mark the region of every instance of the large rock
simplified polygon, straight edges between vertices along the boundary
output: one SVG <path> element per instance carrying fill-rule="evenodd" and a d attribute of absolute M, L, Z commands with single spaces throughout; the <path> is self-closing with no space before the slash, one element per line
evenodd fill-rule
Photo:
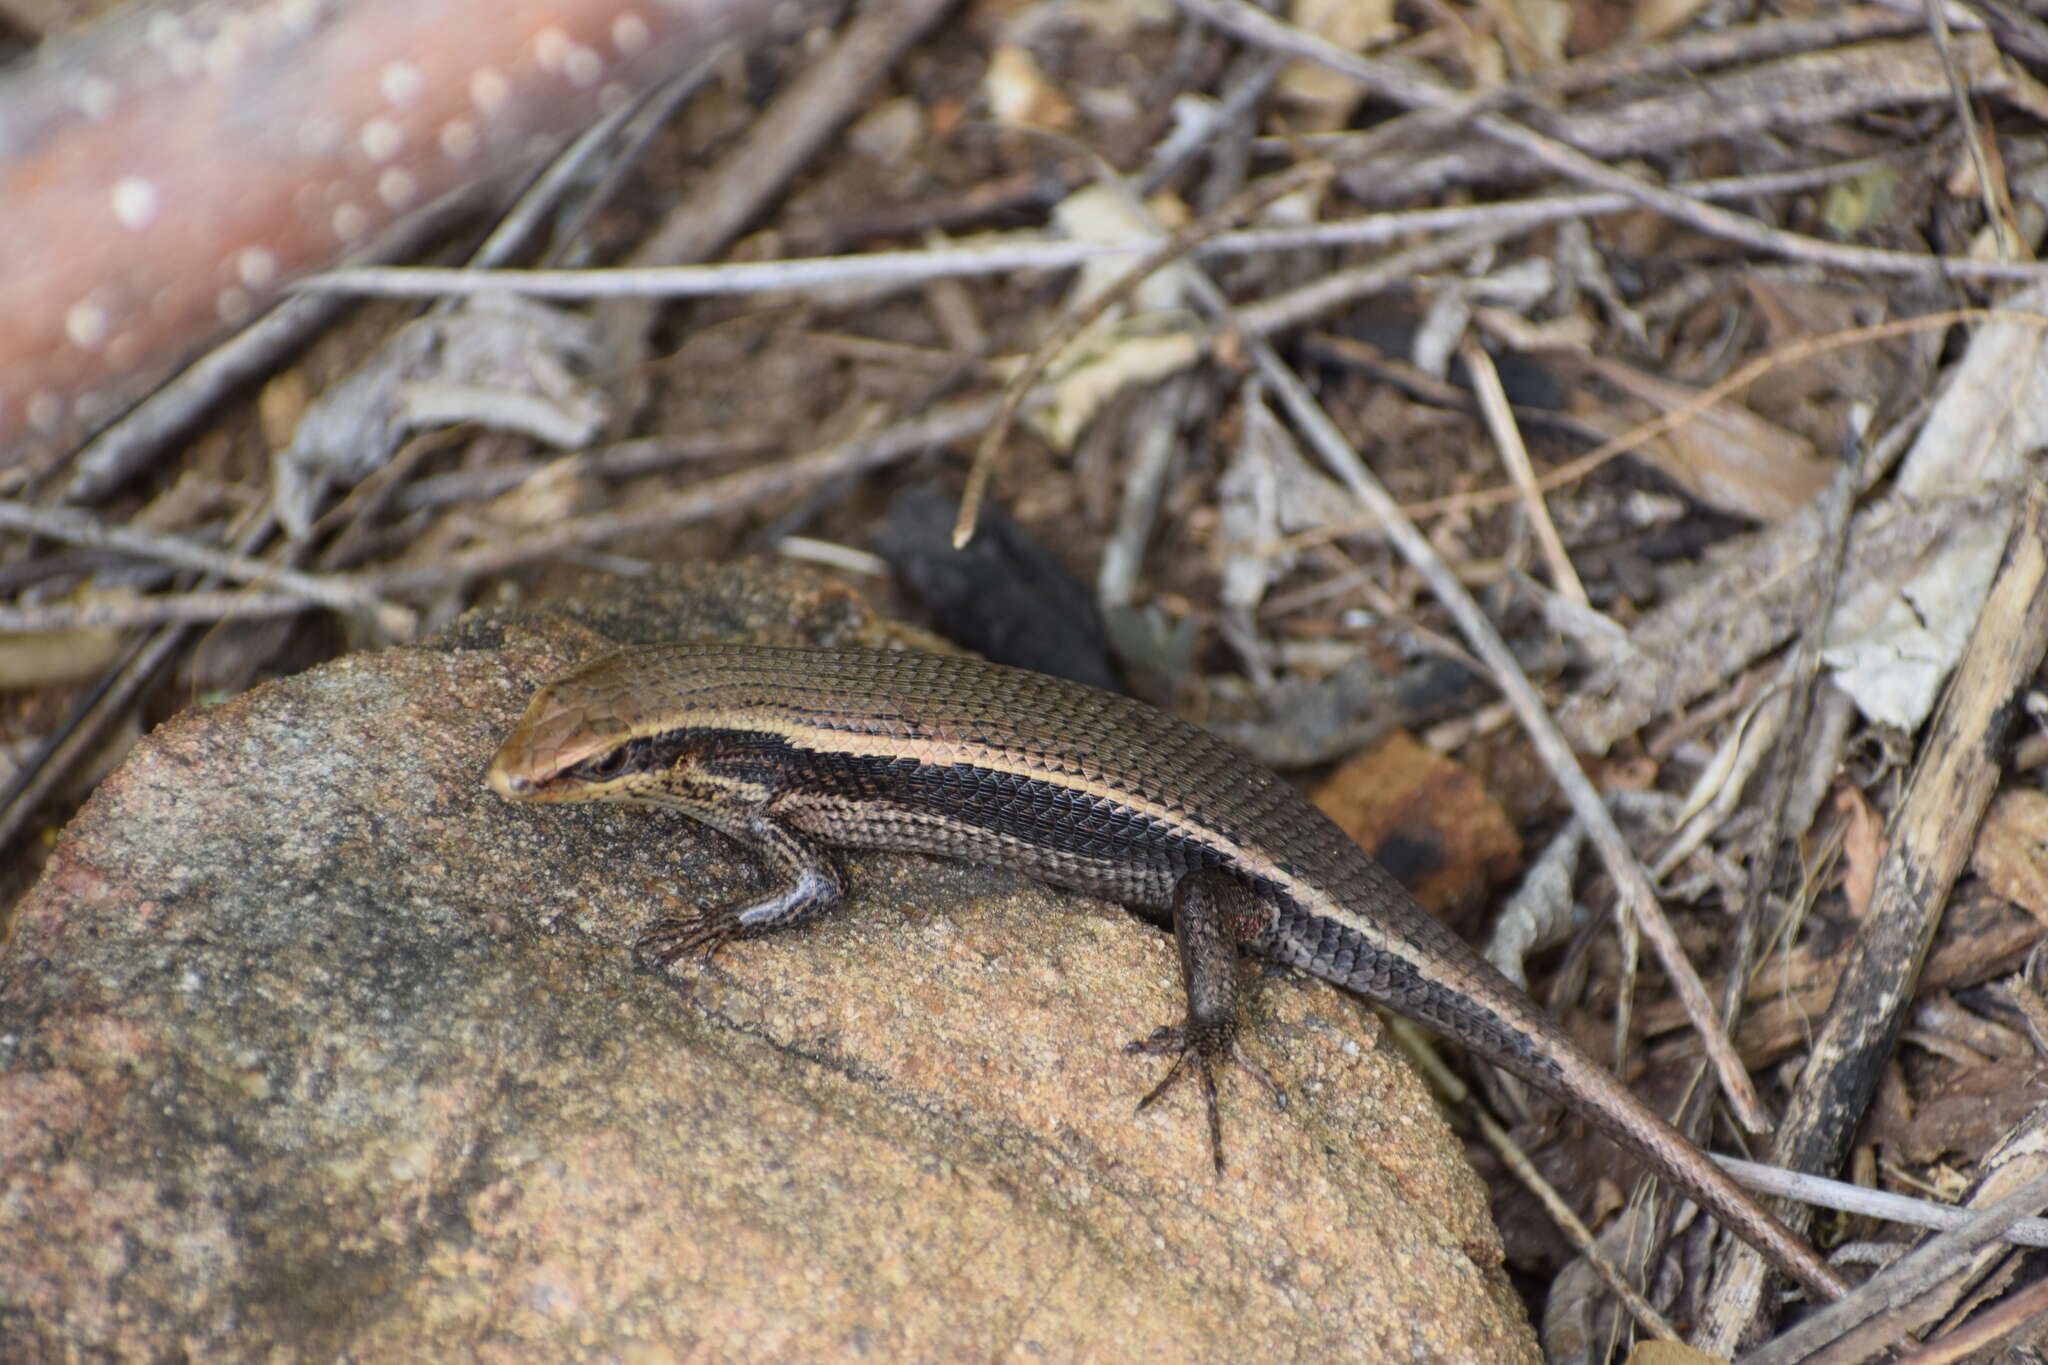
<path fill-rule="evenodd" d="M 434 645 L 350 657 L 173 720 L 141 743 L 66 831 L 0 959 L 0 1358 L 553 1357 L 744 1359 L 1534 1359 L 1480 1188 L 1415 1076 L 1379 1048 L 1372 1016 L 1322 985 L 1271 974 L 1254 996 L 1252 1050 L 1291 1092 L 1283 1113 L 1241 1072 L 1223 1078 L 1229 1174 L 1214 1177 L 1193 1087 L 1135 1117 L 1161 1062 L 1118 1050 L 1179 1013 L 1171 940 L 1119 910 L 993 871 L 913 857 L 851 856 L 852 905 L 820 926 L 728 948 L 712 971 L 636 969 L 625 946 L 642 920 L 759 884 L 746 852 L 676 816 L 621 809 L 507 806 L 480 783 L 493 748 L 540 680 L 612 643 L 693 637 L 875 645 L 894 635 L 848 592 L 795 571 L 751 569 L 632 581 L 606 599 L 533 616 L 478 614 Z"/>

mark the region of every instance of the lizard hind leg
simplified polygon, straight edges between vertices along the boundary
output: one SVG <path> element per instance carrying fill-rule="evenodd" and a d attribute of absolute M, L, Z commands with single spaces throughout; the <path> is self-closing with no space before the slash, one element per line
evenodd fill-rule
<path fill-rule="evenodd" d="M 1238 1046 L 1239 1008 L 1238 945 L 1263 931 L 1269 911 L 1243 882 L 1220 869 L 1208 868 L 1186 874 L 1175 887 L 1172 910 L 1187 1002 L 1187 1015 L 1182 1025 L 1165 1027 L 1127 1046 L 1125 1052 L 1175 1056 L 1171 1069 L 1138 1103 L 1141 1112 L 1167 1092 L 1184 1073 L 1199 1077 L 1207 1111 L 1213 1162 L 1218 1176 L 1225 1170 L 1215 1079 L 1215 1063 L 1232 1059 L 1262 1082 L 1280 1108 L 1285 1106 L 1284 1094 L 1267 1072 L 1243 1055 Z"/>

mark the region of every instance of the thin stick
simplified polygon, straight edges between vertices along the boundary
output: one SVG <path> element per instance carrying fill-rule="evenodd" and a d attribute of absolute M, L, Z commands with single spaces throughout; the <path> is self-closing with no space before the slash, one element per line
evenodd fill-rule
<path fill-rule="evenodd" d="M 704 519 L 779 493 L 816 486 L 822 480 L 865 472 L 938 446 L 969 438 L 986 427 L 998 404 L 992 397 L 939 406 L 910 421 L 896 423 L 880 431 L 829 445 L 783 461 L 701 481 L 677 492 L 648 498 L 630 510 L 565 520 L 429 564 L 371 571 L 345 580 L 366 591 L 393 592 L 457 582 L 596 543 L 607 543 Z"/>
<path fill-rule="evenodd" d="M 375 592 L 344 579 L 321 576 L 270 564 L 249 556 L 198 545 L 182 538 L 132 527 L 109 525 L 83 513 L 0 499 L 0 528 L 42 535 L 80 545 L 104 547 L 208 573 L 239 582 L 275 584 L 318 604 L 347 613 L 366 616 L 393 638 L 409 638 L 417 625 L 417 616 L 410 609 L 382 600 Z"/>
<path fill-rule="evenodd" d="M 402 514 L 460 502 L 479 501 L 501 495 L 545 470 L 553 477 L 621 478 L 653 472 L 686 463 L 767 454 L 772 445 L 763 435 L 707 433 L 636 438 L 551 459 L 482 467 L 415 479 L 396 494 L 392 505 Z"/>
<path fill-rule="evenodd" d="M 1806 1172 L 1710 1153 L 1714 1160 L 1745 1185 L 1759 1192 L 1796 1200 L 1809 1205 L 1915 1226 L 1943 1230 L 1967 1225 L 1979 1211 L 1870 1188 Z M 2048 1247 L 2048 1218 L 2028 1217 L 2014 1221 L 2002 1234 L 2005 1241 L 2018 1245 Z"/>
<path fill-rule="evenodd" d="M 104 740 L 106 733 L 193 634 L 191 625 L 167 625 L 134 645 L 69 712 L 62 723 L 48 735 L 0 791 L 0 849 L 7 848 L 58 787 Z M 267 504 L 250 510 L 230 534 L 230 543 L 245 554 L 255 552 L 271 534 L 275 525 Z"/>
<path fill-rule="evenodd" d="M 1502 459 L 1522 497 L 1522 503 L 1550 571 L 1553 589 L 1579 606 L 1590 606 L 1590 601 L 1535 482 L 1532 464 L 1490 353 L 1474 338 L 1462 345 L 1461 354 L 1472 379 L 1479 406 Z"/>
<path fill-rule="evenodd" d="M 0 631 L 19 632 L 140 627 L 293 614 L 316 604 L 301 595 L 253 593 L 246 589 L 217 589 L 81 602 L 57 602 L 36 606 L 0 605 Z"/>
<path fill-rule="evenodd" d="M 713 297 L 770 292 L 832 292 L 854 287 L 905 288 L 935 280 L 1077 267 L 1104 258 L 1139 256 L 1168 244 L 1168 237 L 1150 236 L 1118 241 L 1026 241 L 764 261 L 635 268 L 529 270 L 370 266 L 332 270 L 295 283 L 293 289 L 310 293 L 345 292 L 378 297 L 419 297 L 499 292 L 556 299 Z M 1635 202 L 1625 194 L 1601 192 L 1384 213 L 1309 225 L 1247 229 L 1220 233 L 1191 248 L 1197 258 L 1230 258 L 1311 249 L 1380 244 L 1428 233 L 1479 227 L 1530 230 L 1553 223 L 1625 210 Z M 1888 158 L 1865 158 L 1807 170 L 1703 180 L 1677 185 L 1673 192 L 1709 199 L 1740 198 L 1797 191 L 1853 177 L 1890 163 Z"/>
<path fill-rule="evenodd" d="M 2025 1326 L 2038 1326 L 2042 1316 L 2048 1316 L 2048 1277 L 2017 1292 L 1953 1330 L 1931 1341 L 1921 1348 L 1898 1357 L 1895 1365 L 1945 1365 L 1973 1357 Z"/>
<path fill-rule="evenodd" d="M 1594 1235 L 1500 1124 L 1485 1110 L 1475 1105 L 1468 1110 L 1481 1134 L 1519 1181 L 1539 1199 L 1546 1211 L 1635 1320 L 1654 1337 L 1670 1342 L 1683 1340 L 1674 1327 L 1638 1291 L 1625 1273 L 1602 1252 Z"/>

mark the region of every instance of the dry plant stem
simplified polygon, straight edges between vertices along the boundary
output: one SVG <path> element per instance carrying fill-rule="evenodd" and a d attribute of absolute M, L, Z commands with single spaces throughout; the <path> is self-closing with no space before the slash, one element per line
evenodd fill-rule
<path fill-rule="evenodd" d="M 2044 1278 L 2008 1297 L 1995 1306 L 1973 1317 L 1969 1321 L 1918 1349 L 1899 1356 L 1893 1365 L 1945 1365 L 1977 1356 L 2024 1327 L 2037 1326 L 2048 1314 L 2048 1278 Z"/>
<path fill-rule="evenodd" d="M 1775 1165 L 1827 1172 L 1838 1168 L 1892 1049 L 1951 888 L 1970 855 L 1975 829 L 1998 781 L 1998 757 L 2013 716 L 2012 697 L 2039 666 L 2048 643 L 2048 488 L 2032 486 L 1994 584 L 1923 744 L 1921 757 L 1890 826 L 1867 917 L 1851 951 L 1775 1145 Z M 1716 1304 L 1714 1337 L 1724 1350 L 1738 1338 L 1760 1302 L 1767 1271 L 1758 1260 L 1739 1252 Z M 1794 1231 L 1807 1220 L 1794 1209 Z"/>
<path fill-rule="evenodd" d="M 1811 1205 L 1917 1227 L 1946 1230 L 1967 1224 L 1978 1211 L 1851 1184 L 1838 1180 L 1711 1153 L 1715 1161 L 1750 1189 Z M 2005 1241 L 2018 1246 L 2048 1247 L 2048 1218 L 2030 1217 L 2016 1220 L 2001 1234 Z"/>
<path fill-rule="evenodd" d="M 108 670 L 94 690 L 79 703 L 0 795 L 0 850 L 9 849 L 33 816 L 70 772 L 90 757 L 117 718 L 125 714 L 156 674 L 193 633 L 192 625 L 171 625 L 161 629 L 137 645 Z"/>
<path fill-rule="evenodd" d="M 142 597 L 78 603 L 62 602 L 26 607 L 0 604 L 0 631 L 15 632 L 123 628 L 275 616 L 296 613 L 315 605 L 302 595 L 253 593 L 245 589 L 215 589 L 165 593 Z"/>
<path fill-rule="evenodd" d="M 405 266 L 346 268 L 323 273 L 292 286 L 303 292 L 345 292 L 384 298 L 497 293 L 556 299 L 713 297 L 766 292 L 839 291 L 848 287 L 905 288 L 935 280 L 1074 267 L 1115 255 L 1137 256 L 1160 247 L 1168 238 L 1151 237 L 1122 242 L 1030 241 L 762 261 L 636 268 L 499 270 Z M 1260 228 L 1218 233 L 1196 244 L 1193 255 L 1224 257 L 1393 242 L 1424 233 L 1474 227 L 1528 231 L 1557 222 L 1624 210 L 1632 203 L 1626 195 L 1593 193 L 1385 213 L 1302 226 Z M 1798 191 L 1857 177 L 1893 163 L 1879 156 L 1805 170 L 1685 182 L 1676 191 L 1705 198 L 1739 198 Z"/>
<path fill-rule="evenodd" d="M 382 600 L 375 592 L 343 579 L 308 574 L 243 555 L 198 545 L 178 537 L 129 527 L 111 526 L 77 512 L 0 499 L 0 528 L 47 536 L 80 545 L 109 548 L 242 582 L 276 585 L 336 611 L 365 616 L 392 638 L 408 638 L 418 622 L 411 610 Z"/>
<path fill-rule="evenodd" d="M 808 67 L 777 96 L 772 109 L 750 121 L 746 135 L 680 206 L 629 258 L 633 265 L 675 264 L 706 259 L 722 250 L 827 141 L 839 134 L 899 55 L 949 8 L 954 0 L 885 0 L 862 8 L 828 54 Z"/>
<path fill-rule="evenodd" d="M 2001 48 L 2024 60 L 2037 63 L 2048 61 L 2048 26 L 2014 0 L 1979 0 L 1971 7 L 1974 18 L 1981 18 L 2000 41 Z"/>
<path fill-rule="evenodd" d="M 1820 498 L 1822 582 L 1804 631 L 1783 676 L 1791 690 L 1764 815 L 1749 861 L 1746 897 L 1724 956 L 1725 988 L 1720 1018 L 1731 1035 L 1736 1032 L 1755 961 L 1768 894 L 1776 880 L 1780 853 L 1798 833 L 1784 828 L 1787 807 L 1800 756 L 1806 750 L 1808 726 L 1827 624 L 1833 616 L 1846 556 L 1850 523 L 1863 474 L 1859 443 Z"/>
<path fill-rule="evenodd" d="M 1591 605 L 1535 481 L 1532 464 L 1490 354 L 1474 339 L 1460 347 L 1485 421 L 1512 480 L 1522 495 L 1522 504 L 1549 569 L 1554 590 L 1581 607 Z"/>
<path fill-rule="evenodd" d="M 1620 81 L 1769 59 L 1800 52 L 1854 44 L 1865 40 L 1917 32 L 1924 24 L 1923 16 L 1877 5 L 1857 5 L 1801 19 L 1767 21 L 1628 46 L 1584 58 L 1536 78 L 1531 88 L 1538 99 L 1583 91 Z"/>
<path fill-rule="evenodd" d="M 1035 241 L 699 266 L 477 272 L 433 267 L 373 267 L 328 272 L 296 286 L 308 292 L 339 291 L 394 298 L 497 293 L 556 299 L 693 298 L 765 293 L 837 292 L 848 288 L 905 289 L 933 281 L 1071 268 L 1114 256 L 1136 257 L 1159 248 L 1166 238 L 1135 238 L 1128 241 Z M 1512 235 L 1576 216 L 1578 206 L 1597 212 L 1621 205 L 1620 196 L 1583 196 L 1500 205 L 1465 206 L 1347 220 L 1307 227 L 1262 229 L 1222 234 L 1201 244 L 1200 255 L 1233 256 L 1378 243 L 1445 228 L 1479 225 Z"/>
<path fill-rule="evenodd" d="M 1784 741 L 1773 777 L 1767 814 L 1752 861 L 1747 901 L 1729 967 L 1729 995 L 1724 1007 L 1724 1021 L 1733 1029 L 1749 974 L 1756 926 L 1762 915 L 1764 899 L 1774 879 L 1779 854 L 1799 833 L 1783 826 L 1799 753 L 1803 752 L 1827 627 L 1834 615 L 1846 561 L 1852 516 L 1863 473 L 1860 442 L 1821 496 L 1819 504 L 1821 585 L 1787 673 L 1792 692 L 1791 709 L 1783 728 Z"/>
<path fill-rule="evenodd" d="M 1370 378 L 1396 387 L 1425 405 L 1477 415 L 1478 403 L 1470 392 L 1449 381 L 1436 378 L 1406 360 L 1368 342 L 1323 331 L 1313 331 L 1299 339 L 1304 352 L 1316 360 L 1358 370 Z M 1604 442 L 1607 436 L 1570 414 L 1511 403 L 1509 409 L 1519 426 L 1549 430 L 1591 446 Z M 1532 476 L 1532 486 L 1539 498 L 1543 492 Z"/>
<path fill-rule="evenodd" d="M 1148 197 L 1162 188 L 1199 155 L 1227 134 L 1237 136 L 1248 146 L 1255 110 L 1268 96 L 1289 62 L 1275 53 L 1261 56 L 1253 66 L 1233 78 L 1205 122 L 1184 133 L 1175 133 L 1154 151 L 1136 181 L 1139 194 Z"/>
<path fill-rule="evenodd" d="M 1993 228 L 2000 261 L 2016 260 L 2024 253 L 2008 212 L 2000 205 L 1999 182 L 1987 157 L 1981 128 L 1972 107 L 1971 94 L 1958 67 L 1944 5 L 1938 2 L 1926 4 L 1926 26 L 1936 48 L 1949 89 L 1956 117 L 1977 181 L 1987 223 Z"/>
<path fill-rule="evenodd" d="M 1977 1212 L 1965 1223 L 1926 1242 L 1846 1298 L 1820 1308 L 1796 1326 L 1740 1358 L 1740 1365 L 1794 1365 L 1878 1314 L 1899 1310 L 1961 1266 L 1976 1249 L 1997 1240 L 2012 1222 L 2048 1207 L 2048 1175 L 2041 1176 L 1986 1209 Z"/>
<path fill-rule="evenodd" d="M 985 428 L 997 408 L 997 399 L 983 398 L 936 407 L 913 420 L 821 448 L 784 461 L 701 481 L 677 492 L 643 499 L 633 511 L 572 518 L 428 564 L 376 570 L 343 579 L 371 592 L 410 590 L 458 582 L 585 546 L 663 530 L 714 516 L 771 496 L 816 487 L 821 481 L 862 473 L 935 447 L 970 438 Z"/>
<path fill-rule="evenodd" d="M 1701 232 L 1777 256 L 1858 272 L 1938 278 L 2048 279 L 2048 266 L 1972 261 L 1926 254 L 1849 246 L 1772 228 L 1757 220 L 1706 205 L 1617 170 L 1565 144 L 1493 113 L 1478 113 L 1471 117 L 1470 126 L 1574 180 L 1623 194 Z M 1459 95 L 1392 65 L 1361 58 L 1318 37 L 1284 24 L 1241 0 L 1176 0 L 1182 7 L 1244 38 L 1300 56 L 1360 81 L 1380 94 L 1411 107 L 1433 110 L 1465 107 Z"/>
<path fill-rule="evenodd" d="M 620 478 L 653 472 L 692 462 L 766 454 L 771 444 L 759 436 L 708 434 L 638 438 L 553 459 L 459 471 L 414 480 L 398 493 L 393 505 L 401 513 L 416 512 L 455 503 L 479 501 L 505 493 L 545 470 L 550 476 Z"/>
<path fill-rule="evenodd" d="M 678 83 L 692 84 L 700 79 L 704 64 L 699 63 L 683 76 L 675 77 L 598 118 L 547 164 L 501 216 L 466 264 L 473 269 L 498 265 L 515 253 L 583 174 L 593 159 L 615 138 L 622 127 L 656 93 Z"/>
<path fill-rule="evenodd" d="M 795 255 L 836 255 L 877 240 L 920 240 L 934 233 L 947 234 L 986 227 L 998 221 L 1013 221 L 1018 215 L 1041 214 L 1095 177 L 1094 165 L 1089 157 L 1072 157 L 1057 163 L 1010 172 L 957 191 L 941 191 L 908 203 L 876 205 L 864 213 L 838 220 L 792 225 L 788 240 Z"/>
<path fill-rule="evenodd" d="M 1193 398 L 1193 378 L 1183 373 L 1167 380 L 1143 400 L 1146 405 L 1124 466 L 1116 525 L 1101 552 L 1096 583 L 1097 606 L 1105 610 L 1129 607 L 1136 598 L 1145 547 L 1153 532 L 1182 427 L 1182 413 Z"/>
<path fill-rule="evenodd" d="M 390 458 L 347 491 L 345 496 L 317 519 L 305 539 L 305 544 L 318 544 L 325 539 L 314 560 L 318 573 L 332 575 L 365 557 L 390 504 L 424 462 L 455 439 L 453 431 L 418 435 L 404 443 Z M 302 555 L 306 546 L 294 547 Z"/>
<path fill-rule="evenodd" d="M 703 87 L 718 63 L 707 58 L 651 90 L 618 121 L 606 120 L 604 132 L 586 136 L 550 170 L 574 181 L 581 160 L 609 151 L 609 158 L 592 183 L 558 219 L 543 263 L 555 265 L 579 242 L 586 227 L 611 202 L 628 175 L 639 162 L 656 135 L 671 121 L 678 109 Z"/>
<path fill-rule="evenodd" d="M 1633 81 L 1592 108 L 1550 109 L 1541 116 L 1545 135 L 1607 162 L 1678 155 L 1718 138 L 1736 142 L 1823 131 L 1874 114 L 1882 116 L 1948 103 L 1955 76 L 1973 93 L 1994 94 L 2009 102 L 2039 101 L 2030 81 L 2005 62 L 1987 37 L 1978 33 L 1958 47 L 1966 69 L 1955 73 L 1928 38 L 1868 44 L 1672 81 Z M 1494 191 L 1530 180 L 1541 170 L 1525 156 L 1485 136 L 1454 136 L 1400 165 L 1350 173 L 1345 186 L 1364 208 L 1374 208 L 1433 198 L 1482 187 Z M 1355 133 L 1307 137 L 1298 148 L 1272 138 L 1256 144 L 1271 155 L 1336 151 Z"/>

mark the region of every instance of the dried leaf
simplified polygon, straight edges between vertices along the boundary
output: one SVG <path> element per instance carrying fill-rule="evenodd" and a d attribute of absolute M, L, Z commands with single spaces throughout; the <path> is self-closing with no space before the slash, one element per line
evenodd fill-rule
<path fill-rule="evenodd" d="M 1978 833 L 1971 868 L 1999 895 L 2048 924 L 2048 793 L 2028 788 L 2015 788 L 2001 792 L 1993 802 Z"/>
<path fill-rule="evenodd" d="M 1220 511 L 1217 547 L 1223 557 L 1219 598 L 1225 609 L 1249 619 L 1273 582 L 1290 570 L 1294 556 L 1258 554 L 1257 547 L 1281 538 L 1279 474 L 1271 451 L 1277 446 L 1292 446 L 1292 437 L 1262 401 L 1247 402 L 1242 437 L 1216 488 Z"/>
<path fill-rule="evenodd" d="M 1293 0 L 1289 7 L 1289 22 L 1347 51 L 1362 53 L 1394 36 L 1399 30 L 1394 21 L 1392 0 Z M 1312 132 L 1334 131 L 1344 126 L 1365 92 L 1358 82 L 1308 60 L 1292 62 L 1279 79 L 1277 92 L 1302 109 L 1304 117 L 1297 131 Z"/>
<path fill-rule="evenodd" d="M 23 691 L 72 683 L 98 675 L 110 664 L 121 648 L 124 632 L 111 629 L 78 629 L 74 630 L 9 632 L 0 636 L 0 691 Z M 83 600 L 114 598 L 133 599 L 134 593 L 121 590 L 91 594 Z"/>
<path fill-rule="evenodd" d="M 1028 420 L 1051 445 L 1062 451 L 1069 450 L 1096 413 L 1126 387 L 1162 379 L 1199 361 L 1202 350 L 1196 337 L 1186 332 L 1154 336 L 1134 336 L 1114 343 L 1068 372 L 1055 386 L 1055 400 Z"/>
<path fill-rule="evenodd" d="M 1052 222 L 1062 236 L 1081 242 L 1123 242 L 1164 235 L 1162 221 L 1121 187 L 1093 183 L 1070 194 L 1052 209 Z M 1139 285 L 1128 306 L 1135 313 L 1162 312 L 1181 307 L 1189 288 L 1190 272 L 1185 265 L 1171 265 L 1148 275 Z M 1083 266 L 1064 303 L 1070 309 L 1078 308 L 1120 282 L 1132 267 L 1132 259 L 1120 256 L 1091 261 Z"/>
<path fill-rule="evenodd" d="M 1911 731 L 1926 719 L 1976 620 L 2019 503 L 2010 498 L 1962 532 L 1928 548 L 1907 570 L 1845 602 L 1830 627 L 1827 663 L 1866 716 Z M 2026 453 L 2048 443 L 2048 292 L 2048 286 L 2034 286 L 2013 297 L 2002 311 L 2025 316 L 1987 324 L 1978 331 L 1899 470 L 1894 496 L 1903 500 L 1953 499 L 1989 489 L 2016 487 L 2027 477 Z"/>
<path fill-rule="evenodd" d="M 274 460 L 279 517 L 295 536 L 307 533 L 329 488 L 350 489 L 387 461 L 409 434 L 421 428 L 470 421 L 517 431 L 565 449 L 588 443 L 608 420 L 609 402 L 602 391 L 578 377 L 576 370 L 595 361 L 599 342 L 590 322 L 571 312 L 517 297 L 481 295 L 453 311 L 424 317 L 401 328 L 371 357 L 304 410 L 291 444 Z"/>
<path fill-rule="evenodd" d="M 1485 957 L 1525 990 L 1528 984 L 1524 963 L 1529 956 L 1564 941 L 1572 931 L 1576 901 L 1573 889 L 1585 833 L 1583 825 L 1575 818 L 1564 827 L 1529 868 L 1511 895 L 1503 902 L 1485 948 Z"/>
<path fill-rule="evenodd" d="M 1512 823 L 1470 770 L 1428 749 L 1404 732 L 1397 732 L 1340 766 L 1312 793 L 1315 802 L 1364 847 L 1372 851 L 1426 905 L 1437 908 L 1466 904 L 1484 894 L 1520 862 L 1522 843 Z"/>
<path fill-rule="evenodd" d="M 981 87 L 994 118 L 999 122 L 1062 131 L 1072 128 L 1078 119 L 1072 103 L 1046 79 L 1031 52 L 1015 43 L 1000 45 L 991 56 Z"/>
<path fill-rule="evenodd" d="M 1778 522 L 1810 502 L 1833 472 L 1806 440 L 1765 420 L 1735 402 L 1723 400 L 1643 447 L 1641 453 L 1701 500 L 1721 509 L 1767 523 Z M 1654 412 L 1574 403 L 1577 414 L 1611 435 L 1621 435 L 1652 415 L 1671 412 L 1697 399 L 1699 391 L 1600 356 L 1583 356 L 1580 360 L 1604 379 L 1647 403 Z"/>
<path fill-rule="evenodd" d="M 1848 596 L 1831 621 L 1823 659 L 1866 717 L 1911 732 L 1927 717 L 1972 628 L 2003 554 L 2005 518 L 1994 511 L 1990 525 L 1968 525 L 1922 549 L 1911 572 L 1891 580 L 1866 584 Z"/>
<path fill-rule="evenodd" d="M 1843 851 L 1845 866 L 1845 894 L 1852 917 L 1860 920 L 1869 908 L 1878 865 L 1883 853 L 1883 821 L 1856 787 L 1845 786 L 1838 790 L 1834 804 L 1846 817 Z"/>

